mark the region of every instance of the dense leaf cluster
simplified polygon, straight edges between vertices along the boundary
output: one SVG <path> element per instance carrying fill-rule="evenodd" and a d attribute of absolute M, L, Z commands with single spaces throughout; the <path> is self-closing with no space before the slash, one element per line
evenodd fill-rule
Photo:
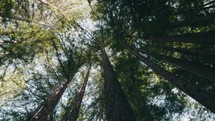
<path fill-rule="evenodd" d="M 2 23 L 0 23 L 0 87 L 0 120 L 35 121 L 63 121 L 86 120 L 129 121 L 178 120 L 182 120 L 186 118 L 193 120 L 215 120 L 215 104 L 215 53 L 215 0 L 209 0 L 103 0 L 91 1 L 43 0 L 4 0 L 0 2 L 0 18 Z M 77 6 L 85 9 L 77 12 Z"/>

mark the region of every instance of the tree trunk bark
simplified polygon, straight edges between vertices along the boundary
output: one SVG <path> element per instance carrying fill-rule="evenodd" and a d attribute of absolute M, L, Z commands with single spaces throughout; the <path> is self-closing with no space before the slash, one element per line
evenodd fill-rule
<path fill-rule="evenodd" d="M 89 76 L 90 71 L 90 67 L 87 71 L 86 75 L 85 75 L 83 84 L 82 85 L 78 94 L 77 94 L 72 102 L 71 106 L 70 104 L 70 109 L 67 111 L 66 111 L 65 115 L 64 115 L 62 120 L 60 121 L 76 121 L 78 117 L 80 108 L 81 106 L 82 101 L 85 91 Z"/>
<path fill-rule="evenodd" d="M 99 121 L 104 121 L 103 116 L 103 108 L 100 108 Z"/>
<path fill-rule="evenodd" d="M 215 103 L 215 99 L 214 95 L 211 95 L 204 91 L 200 89 L 190 85 L 185 82 L 187 81 L 184 81 L 174 75 L 166 70 L 155 64 L 150 61 L 141 55 L 140 56 L 139 52 L 133 49 L 126 45 L 123 46 L 132 54 L 135 55 L 138 59 L 144 63 L 150 68 L 165 79 L 174 85 L 182 91 L 194 99 L 207 108 L 211 111 L 215 113 L 215 106 L 214 101 Z"/>
<path fill-rule="evenodd" d="M 22 17 L 14 15 L 12 15 L 11 14 L 10 19 L 12 19 L 20 21 L 28 22 L 32 22 L 33 21 L 27 18 Z M 3 12 L 0 11 L 0 16 L 3 17 Z"/>
<path fill-rule="evenodd" d="M 67 79 L 63 80 L 60 85 L 56 87 L 52 94 L 46 99 L 46 101 L 37 108 L 36 109 L 32 114 L 30 118 L 27 119 L 27 121 L 46 121 L 50 120 L 50 119 L 52 116 L 54 110 L 57 104 L 62 96 L 68 85 L 71 82 L 72 78 L 70 77 L 73 77 L 78 69 L 81 65 L 82 64 L 78 64 L 77 66 L 73 68 L 75 70 L 71 70 L 69 69 L 67 75 L 68 73 L 68 75 Z M 61 67 L 63 68 L 62 64 Z M 60 61 L 59 61 L 60 63 L 62 62 Z M 67 65 L 70 66 L 72 65 Z M 71 67 L 67 67 L 69 68 Z"/>
<path fill-rule="evenodd" d="M 27 121 L 46 121 L 50 120 L 50 119 L 52 116 L 54 110 L 56 106 L 68 85 L 70 81 L 68 80 L 64 80 L 58 88 L 56 88 L 48 99 L 47 103 L 46 101 L 42 106 L 40 106 L 34 111 L 30 120 L 28 118 Z"/>
<path fill-rule="evenodd" d="M 162 47 L 163 50 L 171 51 L 174 52 L 172 51 L 178 52 L 187 56 L 191 56 L 192 59 L 190 60 L 194 60 L 193 59 L 192 57 L 196 56 L 194 57 L 198 59 L 196 60 L 201 60 L 197 62 L 200 62 L 203 64 L 208 63 L 211 65 L 215 65 L 215 60 L 214 62 L 215 58 L 215 53 L 211 51 L 209 52 L 210 51 L 205 52 L 207 51 L 203 51 L 195 49 L 178 48 L 169 47 Z"/>
<path fill-rule="evenodd" d="M 206 44 L 211 45 L 209 44 L 214 45 L 215 43 L 215 31 L 210 31 L 206 32 L 192 33 L 180 35 L 175 35 L 159 36 L 152 36 L 146 39 L 153 41 L 169 42 L 178 42 L 191 43 Z"/>
<path fill-rule="evenodd" d="M 161 60 L 163 60 L 172 64 L 178 67 L 188 71 L 201 77 L 211 80 L 212 81 L 208 83 L 214 83 L 215 81 L 215 70 L 211 68 L 207 67 L 203 65 L 197 64 L 187 61 L 175 58 L 168 56 L 163 55 L 155 53 L 151 53 L 142 51 L 140 51 L 148 55 L 152 55 L 152 56 Z"/>
<path fill-rule="evenodd" d="M 173 51 L 186 54 L 186 55 L 190 54 L 194 56 L 200 56 L 208 59 L 215 60 L 215 53 L 213 52 L 207 52 L 199 50 L 193 49 L 179 48 L 167 47 L 163 47 L 164 50 Z"/>
<path fill-rule="evenodd" d="M 146 99 L 145 97 L 147 96 L 142 96 L 140 91 L 135 88 L 130 89 L 132 90 L 128 90 L 131 94 L 132 95 L 135 97 L 138 97 L 136 98 L 136 102 L 135 102 L 136 104 L 132 104 L 138 106 L 138 108 L 142 109 L 140 110 L 141 116 L 142 119 L 138 119 L 141 120 L 150 121 L 154 121 L 154 119 L 150 112 L 150 111 L 146 104 Z"/>
<path fill-rule="evenodd" d="M 170 22 L 167 27 L 169 29 L 173 29 L 178 27 L 191 26 L 202 26 L 211 24 L 215 24 L 215 15 L 213 14 L 209 15 L 196 18 L 185 20 L 184 21 Z"/>
<path fill-rule="evenodd" d="M 106 115 L 107 121 L 136 121 L 136 118 L 127 100 L 126 96 L 123 91 L 119 82 L 114 71 L 110 62 L 108 58 L 104 48 L 101 48 L 102 59 L 104 72 L 104 91 L 105 97 L 106 111 Z"/>
<path fill-rule="evenodd" d="M 54 26 L 48 25 L 44 23 L 40 23 L 36 21 L 32 20 L 28 18 L 26 18 L 19 16 L 15 15 L 11 15 L 10 18 L 11 19 L 15 20 L 29 23 L 30 22 L 32 22 L 41 26 L 45 28 L 52 28 L 53 30 Z M 0 17 L 2 17 L 2 13 L 0 10 Z"/>
<path fill-rule="evenodd" d="M 153 46 L 148 45 L 150 46 L 144 47 L 144 50 L 151 51 L 150 49 L 153 48 L 160 48 L 162 50 L 171 52 L 175 51 L 173 52 L 178 52 L 184 55 L 199 58 L 197 59 L 202 59 L 204 63 L 205 62 L 215 65 L 213 64 L 215 64 L 214 59 L 215 61 L 215 52 L 214 52 L 210 50 L 207 51 L 205 50 L 198 49 L 196 48 L 197 49 L 193 48 L 188 49 L 186 48 L 178 48 L 180 47 L 174 48 L 176 47 L 163 46 L 157 45 L 159 46 L 154 45 L 156 46 L 151 45 Z M 138 52 L 140 50 L 139 48 Z"/>

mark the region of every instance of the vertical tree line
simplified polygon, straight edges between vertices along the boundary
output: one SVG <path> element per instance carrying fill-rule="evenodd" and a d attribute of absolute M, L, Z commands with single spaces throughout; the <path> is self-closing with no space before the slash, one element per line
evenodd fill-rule
<path fill-rule="evenodd" d="M 158 111 L 151 107 L 156 107 L 152 100 L 160 100 L 152 97 L 167 97 L 171 99 L 165 99 L 164 104 L 171 103 L 189 102 L 190 100 L 182 96 L 183 92 L 195 100 L 207 109 L 211 114 L 215 113 L 215 86 L 215 27 L 215 0 L 192 0 L 188 1 L 184 0 L 115 0 L 82 1 L 86 10 L 73 13 L 75 6 L 81 1 L 51 1 L 5 0 L 0 3 L 0 26 L 0 38 L 1 80 L 2 85 L 11 81 L 20 87 L 13 98 L 9 99 L 12 103 L 7 104 L 16 104 L 16 100 L 24 100 L 25 104 L 17 103 L 21 107 L 19 111 L 15 111 L 8 116 L 4 111 L 0 111 L 0 116 L 6 115 L 5 121 L 11 119 L 15 120 L 38 121 L 52 121 L 56 120 L 67 121 L 85 120 L 92 115 L 92 120 L 123 121 L 161 120 L 172 113 L 167 105 L 163 106 L 161 102 L 157 107 Z M 16 72 L 20 72 L 19 77 L 11 79 L 7 76 Z M 192 106 L 188 107 L 181 103 L 183 109 L 178 109 L 174 107 L 173 112 L 179 110 L 181 111 Z M 79 82 L 80 78 L 78 72 L 86 72 L 81 82 Z M 103 85 L 99 91 L 92 88 L 99 85 Z M 88 25 L 92 20 L 93 29 L 88 29 Z M 22 84 L 17 84 L 17 80 L 21 80 Z M 84 98 L 88 98 L 87 102 L 83 103 Z M 94 73 L 99 74 L 92 79 Z M 162 106 L 168 110 L 167 112 L 161 108 Z M 70 18 L 74 16 L 78 16 L 81 18 Z M 89 84 L 89 80 L 96 83 Z M 0 103 L 0 109 L 4 106 Z M 172 90 L 177 89 L 178 93 Z M 13 110 L 8 107 L 8 111 Z M 90 14 L 91 18 L 86 17 Z M 83 15 L 79 15 L 82 11 Z M 100 80 L 99 84 L 96 80 Z M 76 86 L 80 83 L 81 86 Z"/>

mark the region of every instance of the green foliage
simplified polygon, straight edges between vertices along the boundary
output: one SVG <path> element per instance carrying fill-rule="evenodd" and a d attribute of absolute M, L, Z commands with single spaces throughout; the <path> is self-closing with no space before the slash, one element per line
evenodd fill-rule
<path fill-rule="evenodd" d="M 131 106 L 138 120 L 175 120 L 175 116 L 181 119 L 186 114 L 197 116 L 199 115 L 202 120 L 213 120 L 215 116 L 196 102 L 192 102 L 188 97 L 176 87 L 158 75 L 145 64 L 141 62 L 127 51 L 123 45 L 128 45 L 138 51 L 144 57 L 175 75 L 179 78 L 184 80 L 186 84 L 208 93 L 208 95 L 214 96 L 214 80 L 209 79 L 205 76 L 200 76 L 191 72 L 192 70 L 188 68 L 183 68 L 181 63 L 171 62 L 159 57 L 164 56 L 181 60 L 185 63 L 190 63 L 203 66 L 214 70 L 215 62 L 214 35 L 209 33 L 213 33 L 215 24 L 214 17 L 214 1 L 206 0 L 103 0 L 99 0 L 89 8 L 88 1 L 75 1 L 53 0 L 49 1 L 9 0 L 1 0 L 0 4 L 1 21 L 5 22 L 0 24 L 0 38 L 6 37 L 7 41 L 1 39 L 0 48 L 1 55 L 0 56 L 1 65 L 0 72 L 1 78 L 0 82 L 1 86 L 0 93 L 0 116 L 0 120 L 22 120 L 27 118 L 31 112 L 34 112 L 37 107 L 50 101 L 50 95 L 54 93 L 64 79 L 72 80 L 57 106 L 53 115 L 53 120 L 60 120 L 68 107 L 69 102 L 74 99 L 76 93 L 79 88 L 80 76 L 77 72 L 82 72 L 86 68 L 79 68 L 84 66 L 93 65 L 93 69 L 82 105 L 79 117 L 79 120 L 97 120 L 100 118 L 106 119 L 106 113 L 105 109 L 103 74 L 102 76 L 100 49 L 102 47 L 106 48 L 116 74 Z M 88 23 L 90 11 L 92 15 L 93 23 Z M 79 5 L 83 10 L 77 9 Z M 7 66 L 13 69 L 7 70 Z M 89 29 L 92 25 L 94 30 Z M 205 36 L 202 32 L 206 32 Z M 195 112 L 199 110 L 199 114 Z"/>
<path fill-rule="evenodd" d="M 7 21 L 7 18 L 10 18 L 11 14 L 11 9 L 12 11 L 14 2 L 11 0 L 2 0 L 0 3 L 0 7 L 1 11 L 0 11 L 3 17 L 3 22 Z"/>

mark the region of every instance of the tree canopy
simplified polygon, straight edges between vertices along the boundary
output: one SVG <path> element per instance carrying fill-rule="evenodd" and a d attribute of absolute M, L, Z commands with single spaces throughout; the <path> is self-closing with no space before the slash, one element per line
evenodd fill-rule
<path fill-rule="evenodd" d="M 2 0 L 0 3 L 0 87 L 0 120 L 5 121 L 9 120 L 20 121 L 121 121 L 192 120 L 215 120 L 215 16 L 215 0 L 209 0 L 100 0 Z"/>

